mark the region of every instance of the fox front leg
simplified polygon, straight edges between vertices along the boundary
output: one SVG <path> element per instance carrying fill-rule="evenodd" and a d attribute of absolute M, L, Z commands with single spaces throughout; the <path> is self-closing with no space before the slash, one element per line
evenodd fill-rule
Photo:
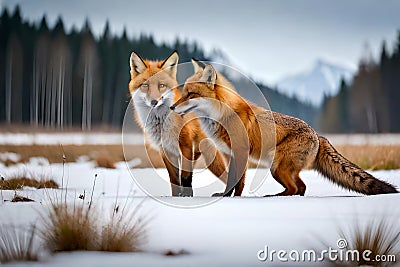
<path fill-rule="evenodd" d="M 182 172 L 181 181 L 181 189 L 180 196 L 188 197 L 192 197 L 193 195 L 192 180 L 193 172 L 191 172 L 187 175 L 189 176 L 183 176 L 184 172 Z"/>
<path fill-rule="evenodd" d="M 228 176 L 228 180 L 226 186 L 225 191 L 221 193 L 215 193 L 211 196 L 216 197 L 222 196 L 227 197 L 231 196 L 235 187 L 239 180 L 238 178 L 237 169 L 237 163 L 234 156 L 233 157 L 233 153 L 231 153 L 229 167 Z"/>
<path fill-rule="evenodd" d="M 193 192 L 192 183 L 193 173 L 194 163 L 192 155 L 192 150 L 186 149 L 182 149 L 181 160 L 181 176 L 180 178 L 181 186 L 179 195 L 182 196 L 187 197 L 191 197 L 193 196 Z"/>

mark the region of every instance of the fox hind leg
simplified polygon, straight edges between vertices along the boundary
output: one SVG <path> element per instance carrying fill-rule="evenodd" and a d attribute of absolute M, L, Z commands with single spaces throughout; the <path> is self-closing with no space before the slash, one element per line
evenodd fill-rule
<path fill-rule="evenodd" d="M 303 196 L 305 195 L 306 187 L 305 183 L 302 180 L 299 176 L 299 175 L 298 173 L 295 177 L 295 181 L 297 188 L 297 195 Z"/>
<path fill-rule="evenodd" d="M 278 169 L 272 173 L 272 175 L 275 179 L 277 181 L 286 189 L 282 192 L 275 195 L 277 196 L 285 196 L 296 195 L 297 193 L 297 186 L 295 182 L 293 180 L 291 173 L 281 169 Z"/>

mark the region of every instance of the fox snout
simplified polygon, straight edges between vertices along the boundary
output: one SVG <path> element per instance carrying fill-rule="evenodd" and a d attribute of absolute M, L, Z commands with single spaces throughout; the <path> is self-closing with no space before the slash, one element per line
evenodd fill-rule
<path fill-rule="evenodd" d="M 154 99 L 150 101 L 150 103 L 154 108 L 158 103 L 158 101 Z"/>
<path fill-rule="evenodd" d="M 146 103 L 149 107 L 154 108 L 155 108 L 162 105 L 164 102 L 164 100 L 162 96 L 161 97 L 157 99 L 158 98 L 154 98 L 146 99 Z"/>
<path fill-rule="evenodd" d="M 176 112 L 179 113 L 183 113 L 178 111 L 178 110 L 175 109 L 179 106 L 186 102 L 186 99 L 182 98 L 181 98 L 177 101 L 171 106 L 170 107 L 171 110 Z"/>

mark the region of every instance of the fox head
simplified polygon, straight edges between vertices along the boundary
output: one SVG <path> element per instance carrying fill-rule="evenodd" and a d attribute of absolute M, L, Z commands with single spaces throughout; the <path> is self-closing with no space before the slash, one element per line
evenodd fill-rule
<path fill-rule="evenodd" d="M 179 58 L 178 54 L 175 50 L 172 54 L 163 61 L 155 61 L 143 60 L 139 55 L 134 52 L 132 52 L 130 59 L 130 71 L 131 79 L 129 83 L 129 89 L 132 97 L 135 102 L 139 101 L 152 108 L 156 108 L 164 104 L 168 105 L 168 106 L 172 104 L 174 100 L 174 95 L 172 91 L 178 88 L 178 83 L 176 78 L 177 66 Z"/>
<path fill-rule="evenodd" d="M 194 74 L 186 80 L 183 90 L 182 97 L 173 105 L 170 108 L 174 111 L 182 115 L 192 111 L 203 114 L 203 113 L 207 113 L 205 109 L 210 108 L 207 103 L 211 99 L 216 99 L 216 94 L 215 89 L 216 85 L 217 73 L 213 66 L 209 64 L 205 65 L 205 64 L 196 60 L 192 57 L 192 61 L 194 68 Z"/>

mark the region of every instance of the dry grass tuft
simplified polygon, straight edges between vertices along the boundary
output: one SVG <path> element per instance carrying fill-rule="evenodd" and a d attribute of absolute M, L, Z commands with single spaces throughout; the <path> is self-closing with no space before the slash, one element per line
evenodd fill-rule
<path fill-rule="evenodd" d="M 145 228 L 146 222 L 141 218 L 137 218 L 137 213 L 139 209 L 140 205 L 133 209 L 127 209 L 125 204 L 125 207 L 120 211 L 119 206 L 115 206 L 112 213 L 110 221 L 103 226 L 100 239 L 100 249 L 98 249 L 102 251 L 115 252 L 134 252 L 141 251 L 141 247 L 145 240 Z"/>
<path fill-rule="evenodd" d="M 36 244 L 36 229 L 33 224 L 28 230 L 17 227 L 13 225 L 4 225 L 0 227 L 0 261 L 2 264 L 11 262 L 20 261 L 38 261 L 38 247 Z"/>
<path fill-rule="evenodd" d="M 83 250 L 95 250 L 98 241 L 97 234 L 98 229 L 96 228 L 97 216 L 93 209 L 85 206 L 83 202 L 69 204 L 64 202 L 60 203 L 56 203 L 52 202 L 49 209 L 48 218 L 44 218 L 44 227 L 41 231 L 41 234 L 45 242 L 48 249 L 53 252 Z"/>
<path fill-rule="evenodd" d="M 345 263 L 343 262 L 335 262 L 336 265 L 345 266 L 387 266 L 394 265 L 396 259 L 400 254 L 400 228 L 398 225 L 398 220 L 391 220 L 384 218 L 379 220 L 373 219 L 364 226 L 362 228 L 357 222 L 352 230 L 351 228 L 347 235 L 343 229 L 339 229 L 340 236 L 347 241 L 346 251 L 353 250 L 357 250 L 359 253 L 359 258 Z M 362 257 L 362 253 L 368 250 L 372 252 L 367 257 L 372 260 L 368 261 Z M 390 255 L 395 255 L 394 258 L 389 259 Z M 379 261 L 374 259 L 381 259 Z M 385 261 L 381 260 L 385 258 Z"/>

